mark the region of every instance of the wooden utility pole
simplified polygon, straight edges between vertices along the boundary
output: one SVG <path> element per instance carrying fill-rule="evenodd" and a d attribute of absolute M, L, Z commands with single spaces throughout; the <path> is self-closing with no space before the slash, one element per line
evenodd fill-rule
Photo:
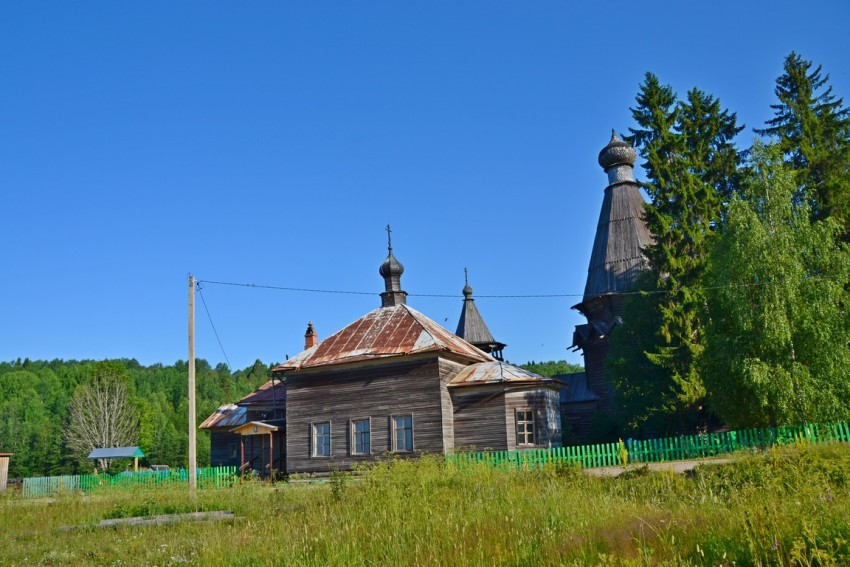
<path fill-rule="evenodd" d="M 194 491 L 197 486 L 197 474 L 196 417 L 195 377 L 195 331 L 194 327 L 195 313 L 195 278 L 190 273 L 189 277 L 188 318 L 188 397 L 189 461 L 189 483 L 190 491 Z"/>

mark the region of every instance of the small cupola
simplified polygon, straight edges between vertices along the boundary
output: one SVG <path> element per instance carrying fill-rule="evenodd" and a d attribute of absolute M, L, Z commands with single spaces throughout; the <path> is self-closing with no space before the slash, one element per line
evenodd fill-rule
<path fill-rule="evenodd" d="M 598 158 L 598 162 L 608 175 L 609 179 L 609 185 L 621 182 L 634 182 L 633 168 L 637 158 L 637 153 L 633 147 L 618 137 L 616 130 L 612 129 L 612 134 L 610 142 L 600 152 Z"/>
<path fill-rule="evenodd" d="M 388 239 L 388 256 L 379 268 L 379 274 L 383 277 L 385 284 L 385 291 L 381 293 L 382 303 L 382 307 L 388 307 L 406 304 L 406 297 L 407 293 L 401 290 L 400 279 L 404 271 L 403 265 L 394 257 L 391 242 L 391 228 L 388 224 L 386 228 Z"/>
<path fill-rule="evenodd" d="M 459 322 L 455 334 L 481 350 L 491 355 L 498 360 L 502 360 L 502 352 L 506 345 L 494 339 L 492 334 L 483 319 L 474 302 L 472 289 L 468 281 L 468 272 L 465 267 L 465 285 L 463 291 L 464 300 Z"/>

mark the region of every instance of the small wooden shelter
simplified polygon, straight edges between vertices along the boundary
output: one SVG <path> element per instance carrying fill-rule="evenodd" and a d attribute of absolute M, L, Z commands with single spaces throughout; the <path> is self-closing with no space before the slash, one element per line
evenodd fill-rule
<path fill-rule="evenodd" d="M 87 458 L 90 460 L 123 458 L 134 458 L 134 471 L 138 473 L 138 459 L 145 456 L 140 447 L 136 446 L 130 447 L 97 448 L 91 451 Z"/>
<path fill-rule="evenodd" d="M 0 491 L 6 490 L 7 485 L 9 460 L 13 453 L 0 453 Z"/>
<path fill-rule="evenodd" d="M 282 428 L 274 424 L 258 421 L 252 421 L 231 430 L 232 433 L 240 436 L 241 458 L 240 473 L 251 467 L 252 461 L 246 459 L 246 438 L 250 438 L 250 452 L 252 456 L 255 452 L 254 443 L 254 439 L 259 436 L 260 444 L 260 452 L 263 457 L 263 467 L 267 469 L 270 474 L 274 471 L 276 462 L 281 462 L 284 457 L 282 444 L 279 442 L 276 450 L 274 440 L 275 434 Z M 265 441 L 267 435 L 268 442 Z"/>

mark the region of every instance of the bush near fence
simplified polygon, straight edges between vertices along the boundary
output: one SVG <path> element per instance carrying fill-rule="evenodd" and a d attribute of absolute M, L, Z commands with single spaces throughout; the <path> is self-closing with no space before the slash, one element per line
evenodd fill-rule
<path fill-rule="evenodd" d="M 501 468 L 539 468 L 549 463 L 575 463 L 587 468 L 623 465 L 629 463 L 645 463 L 707 458 L 743 450 L 764 450 L 772 446 L 798 442 L 817 444 L 831 442 L 850 442 L 850 422 L 838 422 L 830 424 L 813 424 L 773 427 L 642 440 L 629 439 L 613 443 L 515 451 L 464 452 L 446 455 L 449 466 L 462 467 L 468 464 L 482 463 Z"/>
<path fill-rule="evenodd" d="M 137 487 L 149 487 L 182 483 L 188 483 L 188 470 L 184 469 L 161 471 L 124 472 L 114 475 L 103 474 L 91 475 L 73 475 L 50 477 L 27 478 L 23 480 L 22 493 L 23 497 L 35 497 L 48 496 L 60 491 L 74 491 L 81 490 L 87 492 L 103 488 L 115 487 L 122 489 Z M 237 467 L 197 468 L 197 483 L 199 488 L 213 488 L 229 486 L 234 482 L 238 474 Z"/>

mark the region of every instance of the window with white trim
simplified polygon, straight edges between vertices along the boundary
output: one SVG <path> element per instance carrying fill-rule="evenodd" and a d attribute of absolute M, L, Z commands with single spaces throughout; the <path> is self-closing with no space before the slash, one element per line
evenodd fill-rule
<path fill-rule="evenodd" d="M 412 415 L 405 415 L 403 416 L 392 416 L 392 451 L 397 452 L 413 452 L 413 428 Z"/>
<path fill-rule="evenodd" d="M 371 435 L 370 418 L 356 419 L 351 421 L 351 434 L 350 447 L 352 455 L 369 455 L 371 452 Z"/>
<path fill-rule="evenodd" d="M 530 409 L 521 409 L 516 411 L 515 415 L 516 427 L 516 445 L 531 445 L 535 444 L 535 426 L 534 411 Z"/>
<path fill-rule="evenodd" d="M 330 422 L 318 422 L 312 424 L 312 457 L 329 457 L 331 453 L 331 433 Z"/>

